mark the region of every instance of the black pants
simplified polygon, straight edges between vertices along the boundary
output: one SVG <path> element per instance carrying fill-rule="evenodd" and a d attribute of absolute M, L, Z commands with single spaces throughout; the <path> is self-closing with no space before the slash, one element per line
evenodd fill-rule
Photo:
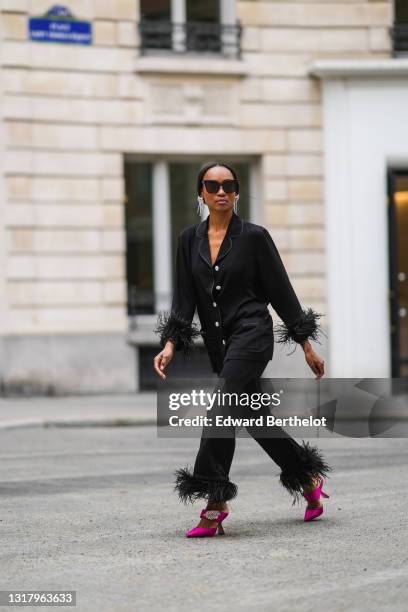
<path fill-rule="evenodd" d="M 229 474 L 234 454 L 236 441 L 234 428 L 228 429 L 228 437 L 222 437 L 210 427 L 204 427 L 194 467 L 193 474 L 187 467 L 176 470 L 176 479 L 175 488 L 181 501 L 186 502 L 202 498 L 218 502 L 228 501 L 237 495 L 237 485 L 229 481 Z M 325 476 L 331 469 L 323 459 L 317 447 L 311 447 L 308 442 L 300 444 L 282 429 L 277 427 L 279 437 L 263 437 L 260 429 L 254 426 L 246 428 L 249 433 L 281 469 L 280 482 L 293 497 L 293 503 L 300 500 L 304 486 L 308 485 L 313 477 Z M 257 392 L 261 389 L 259 380 L 268 362 L 265 360 L 227 359 L 219 376 L 225 380 L 222 392 L 248 393 Z M 229 408 L 229 413 L 236 416 L 259 416 L 262 410 L 255 412 L 249 408 L 236 405 Z M 212 411 L 213 421 L 217 411 L 225 415 L 225 407 L 216 407 Z"/>

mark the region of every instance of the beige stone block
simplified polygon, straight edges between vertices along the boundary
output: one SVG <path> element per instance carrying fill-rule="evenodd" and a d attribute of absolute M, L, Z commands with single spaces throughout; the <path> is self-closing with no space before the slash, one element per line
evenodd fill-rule
<path fill-rule="evenodd" d="M 1 0 L 1 11 L 24 12 L 29 12 L 29 4 L 30 6 L 29 0 Z"/>
<path fill-rule="evenodd" d="M 127 328 L 127 318 L 122 306 L 111 306 L 107 305 L 99 308 L 79 305 L 75 308 L 70 307 L 68 308 L 55 307 L 45 308 L 38 308 L 34 310 L 33 315 L 35 322 L 35 329 L 45 330 L 48 332 L 64 332 L 72 330 L 78 332 L 102 331 L 105 333 L 111 331 L 125 331 Z"/>
<path fill-rule="evenodd" d="M 3 65 L 7 67 L 26 67 L 48 69 L 54 69 L 59 71 L 68 70 L 104 72 L 131 72 L 134 68 L 134 49 L 113 47 L 109 48 L 103 48 L 96 46 L 81 46 L 73 52 L 72 46 L 54 43 L 43 44 L 32 42 L 3 41 Z"/>
<path fill-rule="evenodd" d="M 5 207 L 4 214 L 5 225 L 9 227 L 33 227 L 35 224 L 35 208 L 33 204 L 27 203 L 13 203 L 9 204 Z"/>
<path fill-rule="evenodd" d="M 250 51 L 259 51 L 261 47 L 262 35 L 258 27 L 244 27 L 242 33 L 241 48 L 243 52 Z"/>
<path fill-rule="evenodd" d="M 114 281 L 105 281 L 103 284 L 103 299 L 104 303 L 109 304 L 125 304 L 127 300 L 127 288 L 126 283 L 122 280 L 116 280 Z"/>
<path fill-rule="evenodd" d="M 268 230 L 277 248 L 280 253 L 286 250 L 289 246 L 289 237 L 288 228 L 283 228 L 275 227 L 271 228 L 267 227 Z"/>
<path fill-rule="evenodd" d="M 322 249 L 324 246 L 324 230 L 317 228 L 289 228 L 288 232 L 289 240 L 289 248 L 294 250 L 307 249 Z"/>
<path fill-rule="evenodd" d="M 299 176 L 297 177 L 306 176 L 321 176 L 323 173 L 323 164 L 322 157 L 319 155 L 308 154 L 310 155 L 289 155 L 287 159 L 287 174 L 292 177 Z"/>
<path fill-rule="evenodd" d="M 31 179 L 28 177 L 18 177 L 12 176 L 5 179 L 6 190 L 9 199 L 28 199 L 31 194 Z"/>
<path fill-rule="evenodd" d="M 7 68 L 2 71 L 3 88 L 3 92 L 66 96 L 85 97 L 115 97 L 117 92 L 117 80 L 119 75 L 109 74 L 96 74 L 67 72 L 59 73 L 55 71 L 39 70 L 32 71 L 22 68 Z"/>
<path fill-rule="evenodd" d="M 85 254 L 77 255 L 31 255 L 12 255 L 8 257 L 6 276 L 10 279 L 26 279 L 30 280 L 39 279 L 55 279 L 59 280 L 68 279 L 103 279 L 105 276 L 103 262 L 99 255 L 89 255 Z"/>
<path fill-rule="evenodd" d="M 101 126 L 101 149 L 112 151 L 124 151 L 147 154 L 159 151 L 163 154 L 171 154 L 180 153 L 184 155 L 193 154 L 201 156 L 206 155 L 236 155 L 238 150 L 241 154 L 252 154 L 257 155 L 264 152 L 286 150 L 285 133 L 283 129 L 228 129 L 224 130 L 220 127 L 196 128 L 174 128 L 167 126 L 151 128 L 130 128 Z"/>
<path fill-rule="evenodd" d="M 321 97 L 320 81 L 316 79 L 306 78 L 289 79 L 275 78 L 264 78 L 259 81 L 261 90 L 262 98 L 265 102 L 293 101 L 300 102 L 304 101 L 309 102 L 319 102 Z"/>
<path fill-rule="evenodd" d="M 322 173 L 322 161 L 321 156 L 312 155 L 290 155 L 286 156 L 278 155 L 268 155 L 264 156 L 264 174 L 268 176 L 320 176 Z"/>
<path fill-rule="evenodd" d="M 287 157 L 282 155 L 276 154 L 268 154 L 263 156 L 262 161 L 262 172 L 264 176 L 269 177 L 282 177 L 286 176 L 287 172 Z"/>
<path fill-rule="evenodd" d="M 301 179 L 294 179 L 288 179 L 288 196 L 291 201 L 317 201 L 323 199 L 323 184 L 321 180 L 312 178 L 312 179 L 305 178 Z"/>
<path fill-rule="evenodd" d="M 121 255 L 105 254 L 100 258 L 103 263 L 104 275 L 107 278 L 124 278 L 126 275 L 126 269 L 125 258 Z"/>
<path fill-rule="evenodd" d="M 280 203 L 270 205 L 267 205 L 265 211 L 267 224 L 271 226 L 280 225 L 288 226 L 303 225 L 324 225 L 324 212 L 323 205 L 319 204 L 302 204 Z"/>
<path fill-rule="evenodd" d="M 392 46 L 392 40 L 389 31 L 388 26 L 383 28 L 370 28 L 368 33 L 369 37 L 369 45 L 371 50 L 377 52 L 379 51 L 384 52 L 391 52 Z"/>
<path fill-rule="evenodd" d="M 123 228 L 124 226 L 124 206 L 120 205 L 106 205 L 103 207 L 104 223 L 104 227 L 108 227 Z"/>
<path fill-rule="evenodd" d="M 51 201 L 60 200 L 69 200 L 73 202 L 78 201 L 89 201 L 93 202 L 99 199 L 99 181 L 96 179 L 81 178 L 65 179 L 60 178 L 58 179 L 32 178 L 32 199 L 37 200 Z"/>
<path fill-rule="evenodd" d="M 93 0 L 94 6 L 94 13 L 97 18 L 101 18 L 117 20 L 136 20 L 137 16 L 137 11 L 136 4 L 138 3 L 133 0 Z"/>
<path fill-rule="evenodd" d="M 286 180 L 266 179 L 264 181 L 264 195 L 265 199 L 270 200 L 284 200 L 287 196 L 288 190 L 288 186 Z"/>
<path fill-rule="evenodd" d="M 7 284 L 7 291 L 10 303 L 13 305 L 22 306 L 34 305 L 38 306 L 45 305 L 62 305 L 67 306 L 81 304 L 101 304 L 103 300 L 102 286 L 100 282 L 79 281 L 73 282 L 39 282 L 9 281 Z"/>
<path fill-rule="evenodd" d="M 264 1 L 254 2 L 241 0 L 238 4 L 238 17 L 242 22 L 243 26 L 285 26 L 289 27 L 332 26 L 349 26 L 354 28 L 369 25 L 378 26 L 391 24 L 392 6 L 388 1 L 372 3 L 363 2 L 346 4 L 329 2 L 311 3 L 272 2 Z"/>
<path fill-rule="evenodd" d="M 262 87 L 262 79 L 258 78 L 253 78 L 249 77 L 244 79 L 239 82 L 239 99 L 242 101 L 258 102 L 262 101 L 263 96 Z"/>
<path fill-rule="evenodd" d="M 35 216 L 36 226 L 41 227 L 73 227 L 84 228 L 88 227 L 92 228 L 101 227 L 103 223 L 103 207 L 100 205 L 89 205 L 83 204 L 79 205 L 57 205 L 50 204 L 46 205 L 35 205 Z"/>
<path fill-rule="evenodd" d="M 102 247 L 104 252 L 113 252 L 115 253 L 120 252 L 124 252 L 126 248 L 126 237 L 125 233 L 123 229 L 119 230 L 104 230 L 102 233 Z"/>
<path fill-rule="evenodd" d="M 3 116 L 7 119 L 50 121 L 60 121 L 76 123 L 109 123 L 130 124 L 137 123 L 141 120 L 142 112 L 142 105 L 137 101 L 115 100 L 106 100 L 102 99 L 94 100 L 82 98 L 81 99 L 54 97 L 41 97 L 19 96 L 11 94 L 5 94 L 3 105 Z"/>
<path fill-rule="evenodd" d="M 59 151 L 47 152 L 31 150 L 30 151 L 18 150 L 8 150 L 4 157 L 4 170 L 5 174 L 26 174 L 68 176 L 99 176 L 103 177 L 110 176 L 122 177 L 122 158 L 119 154 L 99 153 L 86 153 L 82 152 L 72 153 L 59 152 Z"/>
<path fill-rule="evenodd" d="M 261 40 L 262 50 L 268 52 L 274 51 L 277 52 L 287 51 L 289 52 L 302 51 L 314 52 L 319 51 L 363 51 L 368 49 L 368 41 L 367 32 L 364 28 L 358 29 L 326 29 L 322 28 L 318 29 L 284 28 L 261 28 L 256 29 Z"/>
<path fill-rule="evenodd" d="M 97 230 L 54 230 L 39 229 L 34 231 L 33 250 L 37 253 L 67 253 L 100 252 L 101 246 L 100 232 Z"/>
<path fill-rule="evenodd" d="M 288 135 L 288 145 L 289 151 L 304 152 L 314 152 L 323 150 L 322 133 L 321 129 L 315 129 L 311 130 L 305 129 L 298 130 L 289 130 Z"/>
<path fill-rule="evenodd" d="M 13 330 L 17 333 L 28 333 L 41 331 L 45 333 L 59 333 L 68 331 L 89 333 L 93 331 L 101 331 L 105 333 L 109 331 L 126 331 L 128 323 L 125 310 L 122 306 L 107 305 L 103 307 L 83 304 L 68 307 L 56 306 L 37 308 L 20 308 L 16 311 L 10 313 L 8 329 Z M 24 327 L 21 321 L 24 315 Z"/>
<path fill-rule="evenodd" d="M 135 74 L 121 74 L 117 76 L 118 81 L 117 84 L 117 93 L 119 97 L 124 98 L 141 99 L 146 97 L 146 85 L 144 80 L 139 77 Z"/>
<path fill-rule="evenodd" d="M 104 178 L 100 180 L 101 190 L 101 195 L 102 199 L 106 201 L 113 200 L 119 200 L 123 203 L 125 194 L 124 189 L 124 180 L 121 178 Z"/>
<path fill-rule="evenodd" d="M 78 204 L 46 203 L 48 204 L 29 202 L 13 202 L 6 205 L 5 210 L 5 222 L 8 227 L 32 227 L 71 228 L 101 228 L 103 225 L 104 213 L 103 206 L 96 204 Z"/>
<path fill-rule="evenodd" d="M 33 280 L 36 276 L 36 259 L 31 255 L 18 255 L 20 254 L 13 255 L 9 254 L 6 261 L 5 278 L 8 279 L 28 279 Z"/>
<path fill-rule="evenodd" d="M 32 252 L 34 245 L 34 233 L 32 229 L 12 229 L 7 232 L 8 252 Z"/>
<path fill-rule="evenodd" d="M 297 293 L 302 297 L 302 301 L 308 303 L 312 300 L 316 300 L 323 299 L 325 295 L 325 282 L 323 278 L 318 276 L 310 276 L 306 277 L 300 277 L 296 278 L 294 282 L 295 282 Z"/>
<path fill-rule="evenodd" d="M 248 104 L 242 103 L 240 109 L 240 124 L 244 127 L 262 127 L 278 127 L 289 126 L 287 127 L 301 126 L 310 127 L 315 126 L 320 127 L 322 120 L 321 106 L 318 104 L 263 104 Z"/>
<path fill-rule="evenodd" d="M 119 21 L 116 26 L 117 30 L 117 41 L 119 46 L 130 47 L 135 48 L 137 44 L 137 32 L 136 23 L 133 21 Z"/>
<path fill-rule="evenodd" d="M 98 20 L 93 22 L 93 44 L 101 46 L 111 46 L 116 44 L 116 30 L 115 23 L 111 21 L 104 21 Z"/>
<path fill-rule="evenodd" d="M 245 59 L 248 65 L 248 71 L 253 77 L 258 76 L 304 77 L 307 75 L 312 61 L 314 59 L 312 54 L 300 53 L 270 53 L 246 52 Z"/>
<path fill-rule="evenodd" d="M 27 36 L 27 16 L 20 14 L 1 14 L 1 30 L 2 36 L 4 40 L 10 39 L 25 40 Z"/>
<path fill-rule="evenodd" d="M 99 198 L 99 184 L 97 179 L 74 178 L 70 179 L 64 178 L 19 177 L 10 177 L 6 179 L 7 188 L 10 199 L 30 199 L 34 201 L 56 201 L 60 200 L 79 201 L 97 201 Z"/>
<path fill-rule="evenodd" d="M 6 143 L 10 146 L 16 146 L 43 149 L 56 149 L 81 150 L 92 150 L 99 149 L 98 129 L 94 126 L 58 125 L 49 125 L 42 123 L 37 123 L 13 121 L 5 122 Z"/>
<path fill-rule="evenodd" d="M 325 260 L 324 253 L 319 251 L 313 252 L 304 251 L 302 252 L 291 252 L 286 254 L 285 259 L 285 265 L 294 275 L 317 274 L 324 275 L 325 271 Z"/>

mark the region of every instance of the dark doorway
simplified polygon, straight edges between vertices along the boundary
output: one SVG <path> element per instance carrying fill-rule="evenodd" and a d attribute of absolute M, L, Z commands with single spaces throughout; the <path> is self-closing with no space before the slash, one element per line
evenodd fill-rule
<path fill-rule="evenodd" d="M 408 377 L 408 240 L 408 169 L 404 170 L 389 170 L 388 177 L 389 202 L 388 213 L 389 226 L 390 274 L 390 296 L 391 330 L 392 377 Z"/>

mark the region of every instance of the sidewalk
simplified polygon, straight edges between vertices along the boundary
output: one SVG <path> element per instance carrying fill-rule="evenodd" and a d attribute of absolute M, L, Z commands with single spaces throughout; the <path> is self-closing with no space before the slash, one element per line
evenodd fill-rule
<path fill-rule="evenodd" d="M 44 427 L 113 426 L 156 425 L 156 391 L 123 395 L 62 396 L 44 397 L 26 397 L 0 398 L 0 429 L 20 427 Z"/>

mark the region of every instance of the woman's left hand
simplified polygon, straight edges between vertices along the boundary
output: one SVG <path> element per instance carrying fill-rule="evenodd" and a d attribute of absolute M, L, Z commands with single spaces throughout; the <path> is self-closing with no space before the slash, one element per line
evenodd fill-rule
<path fill-rule="evenodd" d="M 305 357 L 308 364 L 311 369 L 316 376 L 316 379 L 320 379 L 324 374 L 324 361 L 315 353 L 311 347 L 306 349 L 305 350 Z"/>

